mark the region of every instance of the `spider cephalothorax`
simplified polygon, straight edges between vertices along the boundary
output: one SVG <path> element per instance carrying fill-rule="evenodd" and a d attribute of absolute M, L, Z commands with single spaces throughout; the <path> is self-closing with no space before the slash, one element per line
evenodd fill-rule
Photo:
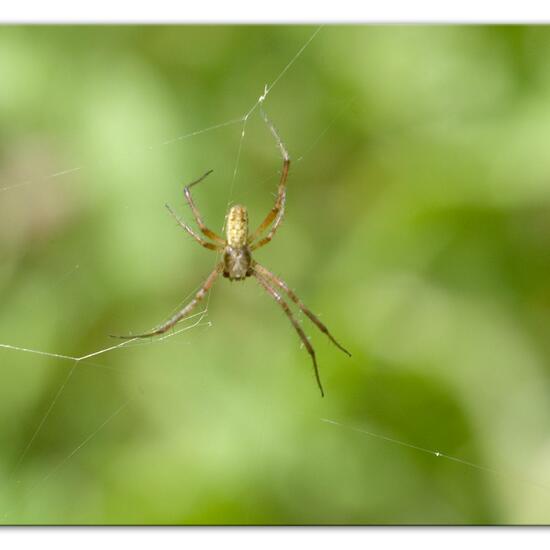
<path fill-rule="evenodd" d="M 342 351 L 350 355 L 332 336 L 325 325 L 307 308 L 285 282 L 252 259 L 252 251 L 263 246 L 271 241 L 283 219 L 286 199 L 286 185 L 290 163 L 290 158 L 286 149 L 275 128 L 264 112 L 260 103 L 260 111 L 276 142 L 283 158 L 283 166 L 275 204 L 260 225 L 253 233 L 249 234 L 247 209 L 239 204 L 231 207 L 227 215 L 226 224 L 226 240 L 205 225 L 191 195 L 190 189 L 209 175 L 211 170 L 184 188 L 184 194 L 200 230 L 210 241 L 206 240 L 193 231 L 185 222 L 179 219 L 168 205 L 165 205 L 181 227 L 187 231 L 202 247 L 222 253 L 222 260 L 216 266 L 192 300 L 182 309 L 153 331 L 143 334 L 125 336 L 121 338 L 144 338 L 162 334 L 172 328 L 183 318 L 189 315 L 194 308 L 204 297 L 220 274 L 231 280 L 243 280 L 247 277 L 254 276 L 262 287 L 267 291 L 282 308 L 294 327 L 312 359 L 316 379 L 322 396 L 324 393 L 320 379 L 314 350 L 303 330 L 282 295 L 284 292 L 312 322 Z M 262 237 L 269 227 L 267 234 Z"/>

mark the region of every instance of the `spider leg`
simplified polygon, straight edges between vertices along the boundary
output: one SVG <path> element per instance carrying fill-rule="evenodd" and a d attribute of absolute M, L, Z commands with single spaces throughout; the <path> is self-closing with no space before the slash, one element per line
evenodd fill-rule
<path fill-rule="evenodd" d="M 277 197 L 274 205 L 263 221 L 250 237 L 249 240 L 251 251 L 263 246 L 271 241 L 282 221 L 284 216 L 286 197 L 286 185 L 290 164 L 290 158 L 288 152 L 275 127 L 266 114 L 260 103 L 260 112 L 276 141 L 281 153 L 283 160 L 283 165 L 280 178 Z M 274 221 L 273 225 L 267 236 L 256 243 L 252 244 L 268 227 Z"/>
<path fill-rule="evenodd" d="M 142 334 L 121 336 L 111 335 L 112 337 L 126 339 L 145 338 L 163 334 L 175 325 L 183 318 L 190 314 L 191 312 L 204 297 L 214 283 L 217 277 L 223 269 L 223 263 L 220 262 L 208 277 L 193 299 L 186 306 L 157 328 L 150 332 Z"/>
<path fill-rule="evenodd" d="M 224 239 L 208 228 L 204 223 L 200 214 L 200 213 L 193 200 L 190 192 L 190 188 L 199 183 L 207 177 L 214 170 L 210 170 L 198 179 L 187 185 L 184 189 L 184 194 L 187 201 L 193 213 L 193 215 L 200 229 L 203 234 L 219 244 L 225 245 Z"/>
<path fill-rule="evenodd" d="M 218 251 L 224 248 L 220 245 L 216 244 L 206 241 L 199 236 L 182 220 L 178 217 L 168 204 L 165 205 L 171 215 L 175 218 L 176 222 L 192 236 L 199 244 L 205 248 L 212 250 Z"/>
<path fill-rule="evenodd" d="M 254 271 L 253 273 L 259 283 L 272 297 L 282 308 L 294 327 L 307 350 L 312 359 L 314 371 L 317 383 L 321 393 L 321 396 L 324 397 L 324 392 L 320 378 L 314 349 L 303 330 L 294 316 L 288 305 L 277 291 L 269 285 L 269 284 L 258 272 Z"/>
<path fill-rule="evenodd" d="M 318 327 L 320 331 L 327 335 L 328 337 L 338 348 L 351 357 L 351 354 L 340 344 L 339 344 L 331 334 L 326 326 L 307 308 L 294 292 L 290 289 L 286 283 L 264 267 L 257 263 L 254 263 L 254 269 L 263 277 L 264 277 L 286 292 L 289 297 L 314 324 Z"/>

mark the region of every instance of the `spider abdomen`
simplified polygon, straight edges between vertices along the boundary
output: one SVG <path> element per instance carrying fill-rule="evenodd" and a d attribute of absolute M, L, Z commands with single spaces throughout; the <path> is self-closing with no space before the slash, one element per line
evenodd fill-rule
<path fill-rule="evenodd" d="M 248 215 L 246 207 L 240 205 L 236 205 L 231 208 L 227 216 L 226 233 L 227 243 L 229 247 L 236 248 L 242 248 L 246 246 L 248 237 Z"/>

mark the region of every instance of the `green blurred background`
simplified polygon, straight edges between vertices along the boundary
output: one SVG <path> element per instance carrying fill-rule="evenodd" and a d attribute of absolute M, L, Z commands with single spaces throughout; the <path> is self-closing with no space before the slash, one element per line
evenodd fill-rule
<path fill-rule="evenodd" d="M 0 347 L 0 519 L 2 523 L 302 524 L 351 523 L 547 523 L 550 519 L 550 132 L 550 29 L 543 27 L 325 26 L 288 69 L 281 73 L 317 28 L 300 26 L 2 27 L 0 36 L 0 344 L 79 358 L 116 344 L 107 334 L 144 331 L 164 320 L 197 289 L 217 259 L 179 229 L 163 207 L 166 201 L 189 222 L 192 216 L 182 197 L 182 185 L 212 168 L 215 173 L 195 191 L 196 200 L 208 224 L 220 231 L 229 202 L 248 205 L 253 226 L 260 222 L 272 203 L 282 159 L 257 109 L 249 116 L 242 141 L 240 119 L 279 75 L 264 105 L 294 158 L 289 181 L 286 220 L 274 241 L 256 258 L 285 279 L 353 354 L 350 360 L 300 315 L 315 347 L 327 396 L 320 399 L 308 356 L 283 313 L 252 279 L 241 285 L 220 279 L 210 295 L 207 312 L 180 325 L 189 329 L 157 343 L 146 341 L 78 362 Z M 484 466 L 494 473 L 355 431 L 359 429 Z"/>

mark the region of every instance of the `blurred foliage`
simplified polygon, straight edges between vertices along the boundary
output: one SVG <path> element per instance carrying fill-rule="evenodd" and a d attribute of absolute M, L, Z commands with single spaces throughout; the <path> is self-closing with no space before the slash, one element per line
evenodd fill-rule
<path fill-rule="evenodd" d="M 207 313 L 182 323 L 190 329 L 160 342 L 142 342 L 79 362 L 0 347 L 0 515 L 3 523 L 376 524 L 547 523 L 550 519 L 550 197 L 550 70 L 550 30 L 546 27 L 326 26 L 282 74 L 315 27 L 158 27 L 31 27 L 0 28 L 0 343 L 77 358 L 117 344 L 106 335 L 145 330 L 158 323 L 193 294 L 214 264 L 215 256 L 189 239 L 163 209 L 166 201 L 190 221 L 181 186 L 212 167 L 214 174 L 196 190 L 196 200 L 210 226 L 221 229 L 228 202 L 247 204 L 254 226 L 272 205 L 281 159 L 257 109 L 249 116 L 242 141 L 240 119 L 280 74 L 265 104 L 293 157 L 285 223 L 272 244 L 258 252 L 258 259 L 284 278 L 354 355 L 346 358 L 305 318 L 303 325 L 315 345 L 327 396 L 320 399 L 308 358 L 286 317 L 254 281 L 230 284 L 221 278 L 209 296 Z M 377 438 L 357 429 L 455 457 L 497 473 Z"/>

